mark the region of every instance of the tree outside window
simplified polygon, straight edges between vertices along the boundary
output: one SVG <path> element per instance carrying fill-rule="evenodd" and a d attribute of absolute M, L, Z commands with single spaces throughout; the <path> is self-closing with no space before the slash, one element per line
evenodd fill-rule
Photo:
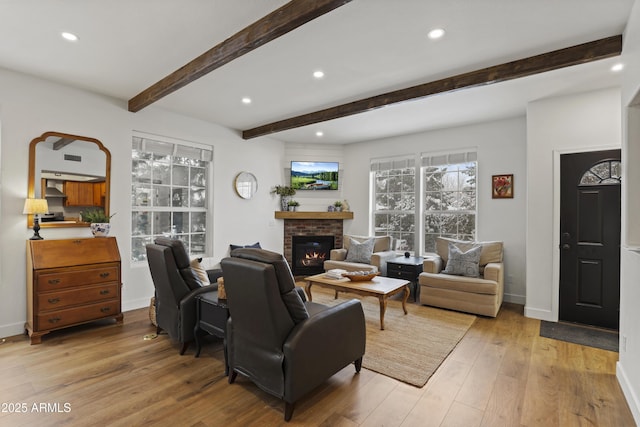
<path fill-rule="evenodd" d="M 424 191 L 424 252 L 435 252 L 435 238 L 439 236 L 449 237 L 464 240 L 474 240 L 476 227 L 476 162 L 466 162 L 468 163 L 451 164 L 423 167 Z"/>

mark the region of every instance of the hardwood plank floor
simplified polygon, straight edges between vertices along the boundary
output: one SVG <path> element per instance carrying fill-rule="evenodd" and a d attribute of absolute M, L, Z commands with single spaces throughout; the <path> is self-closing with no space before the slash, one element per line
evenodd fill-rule
<path fill-rule="evenodd" d="M 481 426 L 485 427 L 504 426 L 635 426 L 634 421 L 615 377 L 616 353 L 539 337 L 539 321 L 522 316 L 522 306 L 505 303 L 496 319 L 479 317 L 464 338 L 423 388 L 416 388 L 365 369 L 355 376 L 353 365 L 344 369 L 298 403 L 290 423 L 283 422 L 283 404 L 239 376 L 235 384 L 229 386 L 223 373 L 222 344 L 213 338 L 208 339 L 200 358 L 194 358 L 194 347 L 181 357 L 176 346 L 164 334 L 153 340 L 143 340 L 143 336 L 154 332 L 146 309 L 126 312 L 124 325 L 116 325 L 111 321 L 69 329 L 46 335 L 40 345 L 31 346 L 26 336 L 9 337 L 0 343 L 0 426 L 223 426 L 403 426 Z"/>

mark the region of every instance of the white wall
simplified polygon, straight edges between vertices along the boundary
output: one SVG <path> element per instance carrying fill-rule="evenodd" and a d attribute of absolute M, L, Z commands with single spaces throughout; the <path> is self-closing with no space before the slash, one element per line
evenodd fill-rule
<path fill-rule="evenodd" d="M 621 296 L 620 319 L 620 357 L 617 367 L 617 376 L 635 419 L 636 423 L 640 425 L 640 347 L 640 311 L 637 306 L 640 299 L 640 252 L 630 250 L 623 246 L 621 253 Z M 640 102 L 640 1 L 636 1 L 625 31 L 622 60 L 625 64 L 622 89 L 622 105 L 624 109 L 635 100 L 636 104 L 635 123 L 628 124 L 626 119 L 627 115 L 623 114 L 623 129 L 634 128 L 634 132 L 626 132 L 622 150 L 623 156 L 623 212 L 628 212 L 629 204 L 626 195 L 631 195 L 637 199 L 640 194 L 637 187 L 629 188 L 629 182 L 626 178 L 629 169 L 638 167 L 640 149 L 640 115 L 637 110 Z M 630 211 L 627 215 L 623 215 L 623 236 L 626 236 L 627 218 L 637 223 L 638 219 L 638 211 Z M 633 147 L 635 157 L 629 158 L 629 147 Z M 637 201 L 633 206 L 638 206 Z"/>
<path fill-rule="evenodd" d="M 26 315 L 26 241 L 32 233 L 26 226 L 26 217 L 21 212 L 27 192 L 28 147 L 31 140 L 49 130 L 97 138 L 110 150 L 112 157 L 111 194 L 112 232 L 117 239 L 122 260 L 123 310 L 147 306 L 153 293 L 153 287 L 146 263 L 132 266 L 129 260 L 130 247 L 131 135 L 135 130 L 214 146 L 214 242 L 211 250 L 213 261 L 217 261 L 227 254 L 229 244 L 260 241 L 264 246 L 278 251 L 282 251 L 282 225 L 271 221 L 278 202 L 268 194 L 272 178 L 283 171 L 284 145 L 266 137 L 252 143 L 242 140 L 237 132 L 209 123 L 185 117 L 152 107 L 135 114 L 126 111 L 126 102 L 105 97 L 0 69 L 0 122 L 2 126 L 0 136 L 0 229 L 2 233 L 0 244 L 0 336 L 8 336 L 22 333 Z M 251 200 L 240 199 L 233 190 L 233 180 L 239 171 L 250 171 L 256 175 L 259 185 L 257 195 Z M 91 236 L 88 228 L 42 229 L 40 234 L 47 239 Z"/>
<path fill-rule="evenodd" d="M 576 95 L 550 98 L 530 103 L 527 110 L 527 199 L 526 272 L 527 290 L 525 316 L 552 321 L 558 321 L 559 279 L 559 155 L 564 153 L 616 148 L 621 148 L 621 114 L 619 89 L 608 89 Z"/>
<path fill-rule="evenodd" d="M 345 224 L 345 232 L 368 235 L 370 229 L 369 206 L 369 176 L 370 160 L 374 158 L 477 147 L 478 156 L 478 180 L 477 185 L 478 203 L 477 236 L 479 240 L 504 240 L 505 255 L 505 301 L 524 304 L 525 292 L 525 204 L 526 174 L 525 145 L 526 129 L 524 116 L 479 124 L 352 144 L 345 147 L 345 167 L 343 182 L 343 195 L 349 202 L 356 218 L 350 223 Z M 491 175 L 506 174 L 514 174 L 514 199 L 491 199 Z"/>

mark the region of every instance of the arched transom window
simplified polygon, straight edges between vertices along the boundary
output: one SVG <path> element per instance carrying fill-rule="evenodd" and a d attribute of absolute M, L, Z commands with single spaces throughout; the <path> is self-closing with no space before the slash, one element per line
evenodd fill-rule
<path fill-rule="evenodd" d="M 617 160 L 607 160 L 595 164 L 583 174 L 580 181 L 580 185 L 606 185 L 608 184 L 621 185 L 621 162 Z"/>

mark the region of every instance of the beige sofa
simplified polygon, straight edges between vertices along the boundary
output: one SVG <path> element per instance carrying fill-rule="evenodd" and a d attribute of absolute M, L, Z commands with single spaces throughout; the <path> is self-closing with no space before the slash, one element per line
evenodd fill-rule
<path fill-rule="evenodd" d="M 392 244 L 392 237 L 388 236 L 378 236 L 374 237 L 375 241 L 373 248 L 373 252 L 368 263 L 346 261 L 349 248 L 351 243 L 351 239 L 361 243 L 373 237 L 367 236 L 343 235 L 343 248 L 330 250 L 330 259 L 324 262 L 324 267 L 325 271 L 333 269 L 343 269 L 349 271 L 379 271 L 382 275 L 386 275 L 386 261 L 397 256 L 396 252 L 391 250 Z"/>
<path fill-rule="evenodd" d="M 503 301 L 504 283 L 503 242 L 463 242 L 452 239 L 438 237 L 436 241 L 436 253 L 426 258 L 423 264 L 423 273 L 419 274 L 420 296 L 421 304 L 477 314 L 492 317 L 496 317 Z M 442 273 L 448 261 L 449 251 L 449 243 L 454 243 L 463 253 L 477 245 L 481 245 L 479 264 L 479 277 L 469 277 Z"/>

